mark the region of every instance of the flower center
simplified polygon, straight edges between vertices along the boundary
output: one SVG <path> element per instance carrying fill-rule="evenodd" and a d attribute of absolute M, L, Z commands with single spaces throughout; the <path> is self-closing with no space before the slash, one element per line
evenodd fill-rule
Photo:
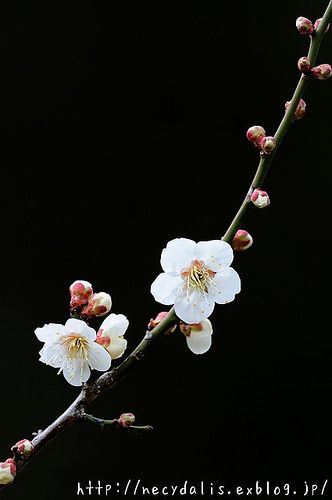
<path fill-rule="evenodd" d="M 192 287 L 196 288 L 201 291 L 208 292 L 208 286 L 212 281 L 212 279 L 216 273 L 212 271 L 212 270 L 205 266 L 204 262 L 199 260 L 195 259 L 188 268 L 185 268 L 181 273 L 182 278 L 186 280 L 188 288 Z"/>
<path fill-rule="evenodd" d="M 71 359 L 75 358 L 79 358 L 82 360 L 88 360 L 88 343 L 87 339 L 83 337 L 78 335 L 72 334 L 73 335 L 63 336 L 60 340 L 60 344 L 67 348 L 67 357 Z"/>

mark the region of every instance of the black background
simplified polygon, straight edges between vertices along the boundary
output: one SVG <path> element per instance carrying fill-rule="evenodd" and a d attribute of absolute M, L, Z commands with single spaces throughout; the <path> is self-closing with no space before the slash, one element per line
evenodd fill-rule
<path fill-rule="evenodd" d="M 111 292 L 114 312 L 126 314 L 131 322 L 127 337 L 130 349 L 143 337 L 147 321 L 162 309 L 149 294 L 150 285 L 160 270 L 160 251 L 171 238 L 183 236 L 198 240 L 219 238 L 225 232 L 250 184 L 259 157 L 244 136 L 249 125 L 260 124 L 272 135 L 282 118 L 284 102 L 290 98 L 299 76 L 295 62 L 307 52 L 308 40 L 296 32 L 295 19 L 302 14 L 314 20 L 323 13 L 327 1 L 264 2 L 178 1 L 103 1 L 8 3 L 0 14 L 1 72 L 1 351 L 1 460 L 10 456 L 10 445 L 47 425 L 68 406 L 79 391 L 38 360 L 39 343 L 33 334 L 35 328 L 49 322 L 64 323 L 68 317 L 68 287 L 77 277 L 91 281 L 96 291 Z M 204 357 L 191 354 L 181 333 L 159 341 L 145 361 L 124 382 L 89 408 L 97 417 L 112 418 L 127 410 L 135 413 L 138 423 L 154 425 L 154 432 L 139 438 L 124 432 L 106 433 L 80 424 L 57 437 L 2 494 L 10 500 L 76 498 L 77 481 L 86 484 L 91 479 L 114 484 L 139 477 L 146 486 L 204 480 L 213 484 L 246 485 L 258 480 L 285 482 L 322 481 L 329 477 L 331 465 L 331 337 L 330 329 L 331 177 L 331 82 L 313 81 L 306 95 L 307 117 L 293 126 L 275 159 L 265 185 L 273 201 L 268 210 L 251 209 L 243 226 L 254 236 L 254 247 L 235 257 L 234 266 L 241 276 L 243 290 L 232 304 L 218 307 L 211 318 L 214 326 L 213 347 Z M 331 32 L 324 41 L 318 63 L 331 62 Z"/>

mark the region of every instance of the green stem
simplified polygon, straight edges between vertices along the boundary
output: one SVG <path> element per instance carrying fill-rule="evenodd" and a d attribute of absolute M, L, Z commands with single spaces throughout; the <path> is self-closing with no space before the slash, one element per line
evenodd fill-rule
<path fill-rule="evenodd" d="M 107 419 L 101 419 L 89 414 L 84 414 L 83 420 L 93 425 L 98 427 L 102 430 L 106 429 L 108 430 L 113 428 L 143 432 L 153 430 L 152 426 L 148 425 L 143 426 L 131 425 L 125 427 L 121 425 L 117 419 L 105 420 Z"/>
<path fill-rule="evenodd" d="M 261 154 L 259 163 L 256 172 L 249 189 L 238 211 L 227 230 L 222 239 L 230 243 L 241 224 L 243 219 L 247 212 L 250 205 L 250 196 L 253 190 L 261 187 L 267 174 L 269 168 L 279 148 L 293 121 L 294 114 L 300 100 L 303 96 L 311 79 L 302 74 L 297 85 L 287 111 L 283 117 L 274 136 L 276 140 L 276 147 L 270 155 Z M 318 29 L 311 38 L 309 50 L 307 56 L 312 66 L 314 66 L 325 31 L 332 18 L 332 0 L 331 0 L 324 14 Z"/>

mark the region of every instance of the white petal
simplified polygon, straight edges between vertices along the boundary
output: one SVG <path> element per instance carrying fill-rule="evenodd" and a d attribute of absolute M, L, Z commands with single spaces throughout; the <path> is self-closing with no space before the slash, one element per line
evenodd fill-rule
<path fill-rule="evenodd" d="M 45 344 L 44 346 L 39 353 L 40 355 L 40 361 L 55 368 L 60 368 L 62 364 L 63 360 L 63 351 L 61 347 L 58 343 L 54 343 L 52 344 Z"/>
<path fill-rule="evenodd" d="M 240 278 L 238 274 L 233 268 L 229 267 L 222 270 L 215 275 L 214 280 L 215 287 L 214 294 L 214 299 L 216 303 L 220 304 L 224 304 L 233 301 L 235 297 L 235 294 L 239 293 L 241 289 L 241 282 Z"/>
<path fill-rule="evenodd" d="M 183 321 L 189 324 L 194 323 L 198 323 L 210 316 L 212 313 L 215 305 L 214 300 L 211 299 L 208 294 L 196 291 L 192 291 L 187 297 L 187 293 L 183 293 L 177 296 L 174 305 L 175 311 L 177 316 Z"/>
<path fill-rule="evenodd" d="M 188 348 L 195 354 L 202 354 L 206 352 L 210 349 L 212 342 L 212 338 L 210 332 L 203 329 L 202 331 L 196 331 L 192 330 L 190 336 L 186 337 Z"/>
<path fill-rule="evenodd" d="M 233 259 L 233 252 L 232 248 L 228 243 L 221 240 L 212 240 L 210 241 L 204 241 L 197 243 L 197 258 L 205 263 L 212 271 L 217 272 L 224 267 L 229 267 Z"/>
<path fill-rule="evenodd" d="M 122 314 L 117 314 L 111 313 L 101 324 L 100 328 L 103 332 L 103 335 L 107 335 L 111 337 L 119 337 L 124 335 L 128 327 L 129 323 L 128 319 Z"/>
<path fill-rule="evenodd" d="M 85 382 L 89 379 L 91 372 L 87 362 L 79 360 L 71 359 L 67 359 L 63 367 L 63 374 L 68 383 L 74 386 L 81 386 L 83 382 Z"/>
<path fill-rule="evenodd" d="M 96 338 L 96 333 L 94 329 L 90 327 L 83 321 L 78 319 L 73 318 L 69 318 L 65 324 L 65 329 L 66 335 L 73 334 L 81 335 L 87 339 L 88 340 L 93 342 Z"/>
<path fill-rule="evenodd" d="M 106 348 L 112 359 L 116 359 L 122 356 L 126 349 L 127 345 L 127 340 L 121 337 L 111 337 L 110 339 L 111 341 L 108 347 Z"/>
<path fill-rule="evenodd" d="M 49 343 L 56 342 L 59 334 L 63 334 L 64 330 L 64 326 L 60 324 L 55 324 L 52 323 L 44 325 L 42 328 L 37 328 L 35 331 L 35 335 L 37 336 L 38 340 L 42 342 Z"/>
<path fill-rule="evenodd" d="M 99 371 L 105 371 L 109 369 L 111 364 L 111 357 L 104 347 L 94 342 L 89 344 L 88 361 L 91 369 L 95 369 Z"/>
<path fill-rule="evenodd" d="M 161 273 L 154 281 L 151 286 L 151 292 L 155 300 L 160 303 L 166 305 L 170 305 L 174 304 L 177 293 L 183 281 L 180 275 L 171 274 L 165 273 Z"/>
<path fill-rule="evenodd" d="M 196 247 L 196 243 L 192 240 L 184 238 L 178 238 L 170 241 L 162 252 L 161 259 L 161 265 L 164 271 L 168 273 L 180 273 L 182 269 L 190 265 L 191 261 L 195 259 Z"/>

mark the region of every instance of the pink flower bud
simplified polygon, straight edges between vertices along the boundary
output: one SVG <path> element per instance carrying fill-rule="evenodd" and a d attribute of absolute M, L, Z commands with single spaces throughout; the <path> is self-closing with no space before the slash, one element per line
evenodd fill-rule
<path fill-rule="evenodd" d="M 314 78 L 316 78 L 320 80 L 325 80 L 331 77 L 332 73 L 332 69 L 330 65 L 328 64 L 322 64 L 318 66 L 311 69 L 311 74 L 312 74 Z"/>
<path fill-rule="evenodd" d="M 322 18 L 320 18 L 316 20 L 314 24 L 314 29 L 317 31 L 322 20 Z M 326 34 L 329 31 L 330 25 L 331 24 L 328 24 L 326 29 L 325 32 Z"/>
<path fill-rule="evenodd" d="M 232 246 L 235 251 L 243 251 L 249 248 L 253 243 L 253 238 L 247 231 L 239 229 L 236 233 L 232 241 Z"/>
<path fill-rule="evenodd" d="M 71 284 L 69 289 L 71 298 L 70 307 L 74 309 L 87 303 L 93 292 L 92 286 L 89 282 L 82 280 L 77 280 Z"/>
<path fill-rule="evenodd" d="M 30 441 L 26 439 L 22 439 L 16 443 L 12 449 L 16 449 L 18 453 L 22 455 L 23 456 L 28 456 L 33 450 L 33 445 Z"/>
<path fill-rule="evenodd" d="M 110 295 L 104 292 L 100 292 L 92 295 L 89 300 L 87 305 L 82 309 L 81 314 L 82 317 L 92 317 L 97 316 L 95 317 L 103 316 L 110 311 L 112 305 L 112 301 Z"/>
<path fill-rule="evenodd" d="M 118 422 L 122 427 L 129 427 L 135 423 L 135 416 L 131 413 L 124 413 L 119 417 Z"/>
<path fill-rule="evenodd" d="M 0 462 L 0 484 L 9 484 L 14 480 L 16 473 L 16 465 L 14 459 L 10 458 L 4 462 Z"/>
<path fill-rule="evenodd" d="M 267 192 L 263 191 L 259 189 L 255 189 L 251 195 L 250 199 L 254 204 L 255 206 L 259 208 L 263 208 L 267 207 L 270 203 L 270 200 L 268 195 Z"/>
<path fill-rule="evenodd" d="M 310 60 L 306 57 L 301 57 L 298 61 L 297 65 L 299 70 L 304 73 L 308 73 L 310 71 L 311 67 Z"/>
<path fill-rule="evenodd" d="M 306 104 L 304 100 L 300 99 L 299 103 L 295 111 L 294 115 L 294 119 L 297 120 L 301 119 L 304 117 L 306 110 Z M 287 111 L 290 105 L 290 103 L 288 100 L 285 104 L 285 110 Z"/>
<path fill-rule="evenodd" d="M 247 130 L 246 135 L 249 141 L 254 143 L 257 144 L 258 144 L 261 139 L 265 136 L 265 131 L 263 127 L 259 126 L 252 126 Z"/>
<path fill-rule="evenodd" d="M 308 19 L 302 16 L 296 19 L 296 27 L 300 34 L 307 35 L 305 34 L 310 34 L 314 31 L 314 27 L 312 22 Z"/>
<path fill-rule="evenodd" d="M 168 313 L 167 311 L 163 311 L 159 313 L 158 314 L 155 318 L 151 318 L 148 324 L 148 328 L 151 329 L 158 325 L 167 315 Z"/>
<path fill-rule="evenodd" d="M 270 136 L 266 136 L 261 139 L 259 143 L 259 146 L 262 151 L 263 152 L 268 155 L 275 149 L 276 145 L 276 140 L 274 137 Z"/>

